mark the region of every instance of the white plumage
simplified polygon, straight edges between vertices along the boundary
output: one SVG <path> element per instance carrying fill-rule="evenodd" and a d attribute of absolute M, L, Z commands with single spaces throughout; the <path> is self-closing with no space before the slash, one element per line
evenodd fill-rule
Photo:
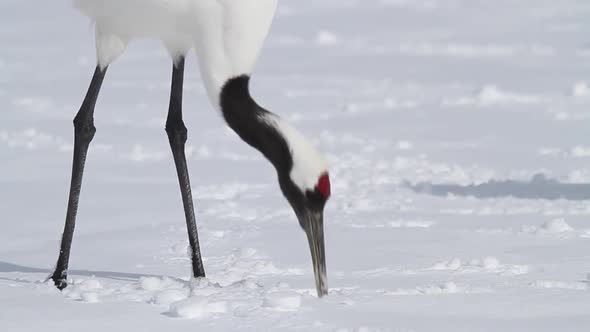
<path fill-rule="evenodd" d="M 267 114 L 264 119 L 267 123 L 277 129 L 285 138 L 291 152 L 293 160 L 293 166 L 290 173 L 290 178 L 297 186 L 303 190 L 308 190 L 312 191 L 317 186 L 319 177 L 328 172 L 328 164 L 311 143 L 293 126 L 279 117 L 273 114 Z"/>
<path fill-rule="evenodd" d="M 96 42 L 98 63 L 102 68 L 106 67 L 122 54 L 130 41 L 139 38 L 153 38 L 161 40 L 174 59 L 185 54 L 191 49 L 195 49 L 198 57 L 202 76 L 211 100 L 215 107 L 219 107 L 218 99 L 221 87 L 230 78 L 251 73 L 272 21 L 276 6 L 277 0 L 73 0 L 75 7 L 93 20 L 96 26 Z"/>

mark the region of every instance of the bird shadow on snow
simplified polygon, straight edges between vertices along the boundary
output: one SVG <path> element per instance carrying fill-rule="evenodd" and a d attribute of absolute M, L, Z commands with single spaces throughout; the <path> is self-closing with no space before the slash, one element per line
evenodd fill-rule
<path fill-rule="evenodd" d="M 67 274 L 75 276 L 82 276 L 103 278 L 108 279 L 129 281 L 138 280 L 143 277 L 163 277 L 156 275 L 144 274 L 128 273 L 124 272 L 102 271 L 78 270 L 69 270 Z M 39 268 L 24 266 L 2 261 L 0 261 L 0 273 L 24 273 L 47 274 L 48 279 L 53 270 L 44 268 Z M 30 283 L 32 282 L 19 278 L 8 278 L 0 276 L 0 280 L 24 283 Z"/>
<path fill-rule="evenodd" d="M 523 199 L 535 199 L 558 200 L 562 199 L 575 201 L 590 200 L 590 183 L 564 183 L 547 177 L 543 174 L 535 174 L 530 181 L 519 181 L 509 180 L 499 181 L 493 180 L 477 185 L 464 185 L 442 184 L 422 183 L 412 184 L 406 181 L 403 186 L 417 193 L 428 194 L 435 196 L 446 196 L 450 195 L 461 196 L 468 196 L 483 199 L 490 198 L 513 197 Z"/>

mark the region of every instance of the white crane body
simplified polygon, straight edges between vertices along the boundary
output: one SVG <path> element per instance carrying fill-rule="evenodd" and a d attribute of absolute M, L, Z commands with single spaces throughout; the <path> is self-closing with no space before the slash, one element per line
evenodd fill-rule
<path fill-rule="evenodd" d="M 198 58 L 203 79 L 210 97 L 217 108 L 220 89 L 228 79 L 242 75 L 250 75 L 269 29 L 276 9 L 277 0 L 74 0 L 74 6 L 94 22 L 96 30 L 96 44 L 98 64 L 105 68 L 121 55 L 130 41 L 140 38 L 151 38 L 161 40 L 174 59 L 187 54 L 189 50 L 194 49 Z"/>

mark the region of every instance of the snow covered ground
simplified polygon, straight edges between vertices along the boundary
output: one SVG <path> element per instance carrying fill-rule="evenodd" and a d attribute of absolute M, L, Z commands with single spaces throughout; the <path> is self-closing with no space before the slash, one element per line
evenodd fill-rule
<path fill-rule="evenodd" d="M 90 151 L 70 266 L 73 284 L 61 294 L 44 281 L 56 260 L 69 183 L 73 129 L 71 121 L 80 104 L 94 67 L 93 33 L 88 21 L 69 8 L 69 0 L 42 1 L 0 0 L 0 331 L 529 331 L 588 331 L 590 327 L 590 133 L 590 3 L 586 0 L 284 0 L 253 80 L 254 95 L 268 108 L 290 119 L 324 151 L 332 165 L 333 197 L 326 210 L 327 255 L 330 295 L 322 300 L 315 298 L 313 274 L 305 236 L 278 190 L 272 167 L 231 133 L 209 105 L 199 79 L 195 59 L 188 60 L 185 111 L 190 138 L 190 164 L 200 235 L 208 280 L 190 281 L 183 214 L 174 167 L 163 126 L 167 109 L 171 65 L 164 49 L 153 41 L 137 42 L 110 70 L 96 111 L 97 134 Z"/>

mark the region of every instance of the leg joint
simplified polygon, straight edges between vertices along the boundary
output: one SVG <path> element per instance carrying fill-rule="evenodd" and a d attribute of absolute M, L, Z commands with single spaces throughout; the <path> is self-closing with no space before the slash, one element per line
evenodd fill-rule
<path fill-rule="evenodd" d="M 182 120 L 173 122 L 168 121 L 166 125 L 166 131 L 168 136 L 171 143 L 176 144 L 183 144 L 187 142 L 188 136 L 188 131 Z"/>
<path fill-rule="evenodd" d="M 83 140 L 89 143 L 93 139 L 96 132 L 96 127 L 94 126 L 94 122 L 92 118 L 87 116 L 83 116 L 79 113 L 74 119 L 75 137 Z"/>

